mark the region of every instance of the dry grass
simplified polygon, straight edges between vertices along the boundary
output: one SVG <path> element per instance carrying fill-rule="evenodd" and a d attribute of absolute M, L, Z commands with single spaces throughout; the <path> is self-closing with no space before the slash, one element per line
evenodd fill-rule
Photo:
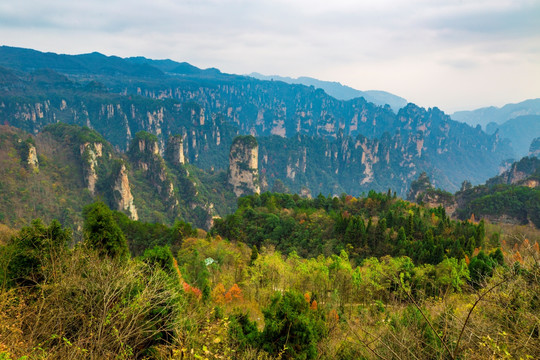
<path fill-rule="evenodd" d="M 45 283 L 36 288 L 5 291 L 0 294 L 1 349 L 15 357 L 26 355 L 37 358 L 66 359 L 83 359 L 140 358 L 154 345 L 171 343 L 175 341 L 180 298 L 170 283 L 170 278 L 140 262 L 124 264 L 108 259 L 104 259 L 87 250 L 75 249 L 65 261 L 63 270 L 55 282 Z"/>

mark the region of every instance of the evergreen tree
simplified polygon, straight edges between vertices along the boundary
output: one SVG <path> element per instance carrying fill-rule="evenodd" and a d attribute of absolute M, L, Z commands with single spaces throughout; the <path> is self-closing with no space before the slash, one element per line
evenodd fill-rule
<path fill-rule="evenodd" d="M 102 255 L 120 259 L 127 259 L 129 255 L 128 245 L 124 235 L 114 219 L 112 211 L 101 200 L 86 206 L 83 211 L 84 223 L 83 231 L 84 231 L 85 242 L 90 248 L 95 249 Z"/>

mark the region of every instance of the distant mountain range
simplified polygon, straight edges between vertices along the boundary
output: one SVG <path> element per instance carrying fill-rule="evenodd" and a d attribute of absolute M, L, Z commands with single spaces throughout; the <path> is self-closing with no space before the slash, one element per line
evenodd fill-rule
<path fill-rule="evenodd" d="M 184 156 L 189 163 L 209 171 L 227 168 L 229 148 L 235 135 L 248 134 L 256 136 L 260 145 L 259 168 L 262 179 L 270 190 L 278 179 L 294 193 L 307 188 L 314 194 L 340 194 L 344 192 L 356 195 L 372 190 L 385 191 L 390 188 L 402 195 L 406 194 L 410 182 L 424 171 L 429 174 L 435 185 L 450 191 L 456 191 L 463 180 L 480 183 L 497 174 L 502 161 L 514 156 L 509 144 L 497 134 L 489 135 L 479 129 L 454 121 L 437 108 L 424 109 L 410 103 L 396 113 L 388 106 L 379 106 L 359 96 L 349 100 L 340 100 L 315 87 L 223 73 L 216 69 L 200 69 L 187 63 L 138 57 L 126 59 L 94 53 L 81 55 L 61 55 L 3 46 L 0 52 L 0 123 L 17 127 L 36 135 L 48 124 L 62 122 L 90 127 L 101 133 L 117 150 L 126 151 L 137 132 L 143 130 L 155 135 L 162 152 L 169 137 L 180 134 L 184 143 Z"/>
<path fill-rule="evenodd" d="M 371 102 L 377 105 L 383 106 L 387 104 L 397 113 L 402 108 L 407 105 L 407 100 L 396 95 L 383 91 L 374 90 L 362 91 L 353 88 L 342 84 L 338 82 L 324 81 L 309 77 L 301 77 L 297 78 L 285 77 L 277 75 L 264 75 L 254 72 L 248 75 L 249 76 L 262 80 L 277 81 L 282 81 L 289 84 L 300 84 L 322 89 L 328 94 L 340 100 L 350 100 L 359 97 L 363 97 L 366 101 Z"/>
<path fill-rule="evenodd" d="M 492 106 L 468 111 L 459 111 L 450 115 L 453 120 L 467 123 L 473 126 L 479 125 L 485 129 L 488 124 L 492 122 L 499 124 L 520 116 L 529 115 L 540 115 L 540 98 L 535 99 L 531 99 L 521 102 L 513 104 L 507 104 L 500 108 Z"/>
<path fill-rule="evenodd" d="M 516 158 L 520 158 L 527 155 L 531 144 L 534 139 L 540 137 L 540 115 L 522 115 L 499 124 L 492 122 L 486 125 L 486 132 L 489 134 L 493 134 L 497 132 L 499 136 L 509 139 L 516 154 Z"/>
<path fill-rule="evenodd" d="M 476 126 L 480 125 L 487 133 L 492 134 L 497 133 L 499 137 L 509 139 L 514 150 L 514 158 L 518 159 L 526 155 L 532 140 L 540 136 L 540 98 L 538 99 L 531 99 L 515 104 L 508 104 L 500 108 L 496 107 L 487 107 L 469 111 L 460 111 L 451 115 L 452 119 L 466 123 L 472 126 Z"/>

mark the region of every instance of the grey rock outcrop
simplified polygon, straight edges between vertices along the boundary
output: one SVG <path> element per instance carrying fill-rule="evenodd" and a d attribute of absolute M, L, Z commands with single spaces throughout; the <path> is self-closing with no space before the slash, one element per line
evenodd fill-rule
<path fill-rule="evenodd" d="M 115 203 L 117 210 L 124 211 L 128 212 L 132 220 L 138 220 L 138 213 L 133 201 L 134 200 L 131 191 L 128 177 L 125 165 L 122 163 L 119 170 L 114 183 L 113 191 Z"/>
<path fill-rule="evenodd" d="M 103 153 L 103 147 L 101 143 L 90 143 L 86 142 L 86 143 L 80 145 L 80 153 L 83 163 L 84 179 L 88 189 L 92 195 L 95 195 L 95 190 L 98 177 L 96 169 L 98 164 L 97 161 L 98 158 L 102 157 Z"/>
<path fill-rule="evenodd" d="M 232 143 L 229 156 L 229 176 L 228 181 L 233 187 L 234 194 L 239 197 L 243 195 L 255 193 L 260 194 L 260 186 L 258 166 L 258 143 L 254 136 L 248 135 L 250 136 L 237 136 Z"/>

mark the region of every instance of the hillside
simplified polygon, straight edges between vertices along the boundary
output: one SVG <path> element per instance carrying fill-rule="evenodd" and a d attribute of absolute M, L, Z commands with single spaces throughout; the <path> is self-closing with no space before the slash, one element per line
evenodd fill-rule
<path fill-rule="evenodd" d="M 433 185 L 425 173 L 412 183 L 408 199 L 432 207 L 443 206 L 448 214 L 462 220 L 473 218 L 489 220 L 494 223 L 503 223 L 527 225 L 531 224 L 540 229 L 540 160 L 536 157 L 532 156 L 523 158 L 519 161 L 512 163 L 507 170 L 499 175 L 487 180 L 485 184 L 474 186 L 469 182 L 465 181 L 458 192 L 452 194 L 437 188 Z"/>
<path fill-rule="evenodd" d="M 96 131 L 72 125 L 56 124 L 45 127 L 42 132 L 32 135 L 5 125 L 0 127 L 0 186 L 2 195 L 0 201 L 0 222 L 15 227 L 27 224 L 34 218 L 41 218 L 46 221 L 56 219 L 80 232 L 82 224 L 81 213 L 83 207 L 97 199 L 103 199 L 111 208 L 122 211 L 134 219 L 171 224 L 178 220 L 188 221 L 201 228 L 209 228 L 212 223 L 212 216 L 228 214 L 235 206 L 236 198 L 228 186 L 225 171 L 207 173 L 191 165 L 174 162 L 170 154 L 164 158 L 157 151 L 157 139 L 149 133 L 138 132 L 132 141 L 131 151 L 126 154 L 119 153 Z"/>
<path fill-rule="evenodd" d="M 526 227 L 496 227 L 482 222 L 451 220 L 442 207 L 432 209 L 404 201 L 390 194 L 372 192 L 366 197 L 317 198 L 309 200 L 293 195 L 267 193 L 240 198 L 238 211 L 218 223 L 209 234 L 177 221 L 174 226 L 130 220 L 125 214 L 112 211 L 101 201 L 83 207 L 83 236 L 75 247 L 70 227 L 62 227 L 58 222 L 37 220 L 17 231 L 0 227 L 0 235 L 11 234 L 8 240 L 0 246 L 0 303 L 2 346 L 0 353 L 4 358 L 110 358 L 143 359 L 229 358 L 252 359 L 431 359 L 435 357 L 472 360 L 494 357 L 539 358 L 540 338 L 536 332 L 540 285 L 538 281 L 539 234 Z M 145 142 L 153 137 L 146 135 L 138 137 Z"/>

